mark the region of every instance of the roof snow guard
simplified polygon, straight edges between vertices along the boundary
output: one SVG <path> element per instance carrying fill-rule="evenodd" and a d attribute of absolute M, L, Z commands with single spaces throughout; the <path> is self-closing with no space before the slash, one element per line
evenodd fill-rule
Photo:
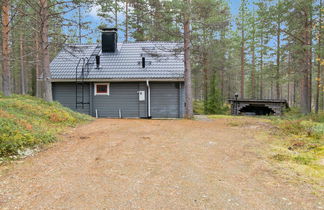
<path fill-rule="evenodd" d="M 77 64 L 80 58 L 89 58 L 95 54 L 100 56 L 100 68 L 97 67 L 95 62 L 90 63 L 89 72 L 84 79 L 90 81 L 124 80 L 144 80 L 148 79 L 165 80 L 184 80 L 184 68 L 182 48 L 182 43 L 158 42 L 139 42 L 137 43 L 117 43 L 114 53 L 102 53 L 102 46 L 94 45 L 68 45 L 64 47 L 51 63 L 50 68 L 53 82 L 66 81 L 75 81 L 75 73 Z M 143 57 L 145 57 L 145 62 L 150 65 L 147 65 L 143 68 L 141 63 Z"/>

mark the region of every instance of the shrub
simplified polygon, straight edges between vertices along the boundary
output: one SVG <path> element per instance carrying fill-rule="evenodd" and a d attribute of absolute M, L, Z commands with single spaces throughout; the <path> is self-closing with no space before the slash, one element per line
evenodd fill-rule
<path fill-rule="evenodd" d="M 204 105 L 203 101 L 195 100 L 193 104 L 194 112 L 196 114 L 200 114 L 198 115 L 204 114 Z"/>
<path fill-rule="evenodd" d="M 284 120 L 279 122 L 279 128 L 283 134 L 288 135 L 296 135 L 309 137 L 313 138 L 318 139 L 322 138 L 324 134 L 324 124 L 320 123 L 315 123 L 311 121 L 303 120 Z"/>
<path fill-rule="evenodd" d="M 302 114 L 299 108 L 293 107 L 291 107 L 288 111 L 284 112 L 284 117 L 283 115 L 282 119 L 295 120 L 299 119 L 302 120 L 307 120 L 315 122 L 324 123 L 324 112 L 316 113 L 318 114 L 312 113 L 311 113 L 307 115 Z"/>

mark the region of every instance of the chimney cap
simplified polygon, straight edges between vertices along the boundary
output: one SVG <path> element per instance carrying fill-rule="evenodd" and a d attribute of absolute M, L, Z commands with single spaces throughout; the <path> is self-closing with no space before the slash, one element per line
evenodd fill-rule
<path fill-rule="evenodd" d="M 119 30 L 116 28 L 101 28 L 99 29 L 103 32 L 116 32 Z"/>

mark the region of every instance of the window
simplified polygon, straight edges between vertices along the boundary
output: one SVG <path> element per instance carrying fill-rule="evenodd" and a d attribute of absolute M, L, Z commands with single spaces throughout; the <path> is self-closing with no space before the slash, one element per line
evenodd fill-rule
<path fill-rule="evenodd" d="M 95 86 L 94 91 L 95 91 L 94 95 L 109 95 L 109 83 L 96 83 Z"/>

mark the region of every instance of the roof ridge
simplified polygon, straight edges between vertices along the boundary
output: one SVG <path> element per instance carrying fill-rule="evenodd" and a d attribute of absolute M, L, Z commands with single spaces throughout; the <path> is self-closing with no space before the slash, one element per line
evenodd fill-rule
<path fill-rule="evenodd" d="M 65 46 L 94 46 L 99 45 L 99 43 L 87 44 L 78 44 L 68 43 L 70 44 L 65 44 Z"/>
<path fill-rule="evenodd" d="M 138 41 L 134 42 L 119 42 L 116 44 L 122 44 L 120 45 L 129 44 L 140 44 L 144 43 L 144 44 L 148 43 L 148 44 L 150 43 L 155 44 L 153 43 L 158 43 L 175 44 L 182 44 L 182 42 L 178 42 L 166 41 Z M 90 43 L 85 44 L 69 43 L 70 44 L 65 44 L 65 46 L 101 46 L 101 43 L 94 43 L 88 44 Z"/>

